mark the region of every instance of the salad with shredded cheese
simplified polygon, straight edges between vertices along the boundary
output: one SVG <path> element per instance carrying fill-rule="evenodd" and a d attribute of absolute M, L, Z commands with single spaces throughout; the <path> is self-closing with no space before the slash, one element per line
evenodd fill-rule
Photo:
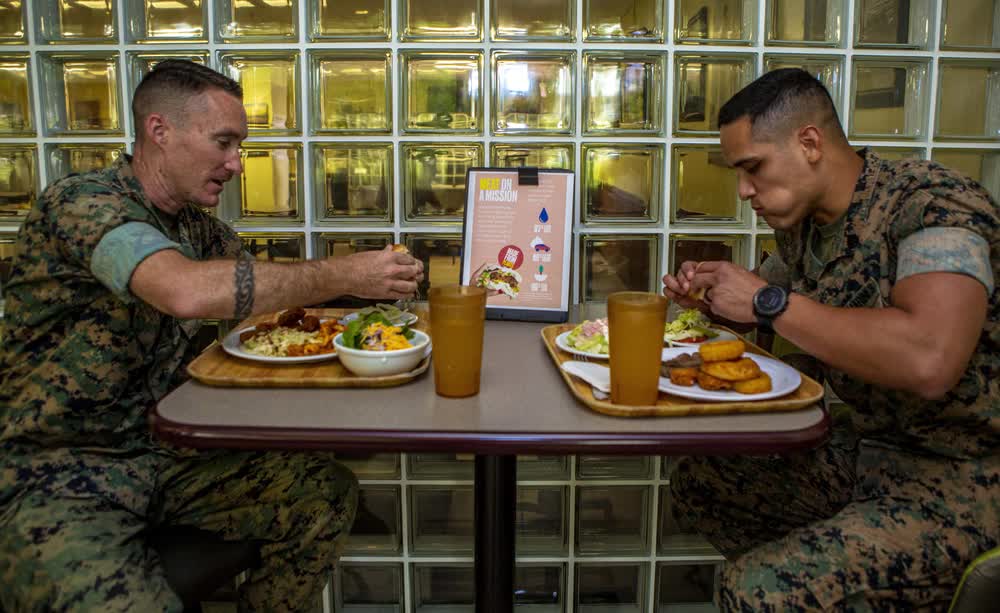
<path fill-rule="evenodd" d="M 700 310 L 692 308 L 681 312 L 675 320 L 666 323 L 664 333 L 664 341 L 698 342 L 702 342 L 719 335 L 717 331 L 711 329 L 711 322 Z"/>
<path fill-rule="evenodd" d="M 576 349 L 587 352 L 607 355 L 609 351 L 609 330 L 607 318 L 592 320 L 587 320 L 576 326 L 566 337 L 567 344 Z"/>

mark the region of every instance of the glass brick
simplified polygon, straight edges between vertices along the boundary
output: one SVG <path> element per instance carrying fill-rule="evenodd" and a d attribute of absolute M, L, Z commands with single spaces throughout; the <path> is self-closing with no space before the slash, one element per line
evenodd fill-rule
<path fill-rule="evenodd" d="M 491 0 L 491 39 L 499 41 L 561 41 L 570 42 L 575 40 L 575 0 L 556 0 L 552 2 L 540 3 L 534 0 Z"/>
<path fill-rule="evenodd" d="M 870 148 L 878 155 L 883 158 L 891 160 L 914 159 L 922 160 L 926 158 L 926 150 L 920 147 L 902 147 L 880 146 L 874 146 Z"/>
<path fill-rule="evenodd" d="M 565 595 L 564 584 L 565 566 L 561 564 L 556 565 L 523 563 L 515 565 L 514 574 L 514 608 L 520 611 L 529 611 L 533 613 L 562 613 L 565 609 Z"/>
<path fill-rule="evenodd" d="M 406 221 L 435 220 L 460 222 L 463 216 L 465 200 L 466 174 L 468 168 L 482 166 L 483 146 L 479 143 L 460 144 L 430 143 L 403 143 L 401 147 L 401 165 L 403 173 L 401 188 L 404 200 L 405 217 Z"/>
<path fill-rule="evenodd" d="M 947 167 L 960 172 L 976 181 L 986 188 L 994 199 L 1000 203 L 1000 149 L 951 149 L 934 147 L 932 155 L 933 160 Z"/>
<path fill-rule="evenodd" d="M 660 486 L 658 534 L 658 555 L 673 556 L 710 557 L 718 555 L 714 548 L 701 535 L 694 533 L 686 533 L 680 528 L 673 514 L 673 503 L 669 486 Z"/>
<path fill-rule="evenodd" d="M 717 610 L 713 604 L 715 589 L 716 566 L 708 564 L 661 563 L 657 563 L 656 598 L 656 613 L 713 613 Z"/>
<path fill-rule="evenodd" d="M 35 126 L 31 101 L 30 62 L 28 54 L 12 54 L 0 56 L 0 135 L 4 136 L 35 135 Z"/>
<path fill-rule="evenodd" d="M 299 134 L 297 98 L 299 75 L 299 52 L 226 52 L 219 53 L 219 62 L 224 73 L 240 83 L 243 89 L 243 102 L 247 117 L 248 127 L 251 134 Z"/>
<path fill-rule="evenodd" d="M 617 479 L 648 479 L 651 471 L 651 465 L 650 458 L 646 456 L 615 456 L 581 455 L 577 457 L 577 478 L 582 480 Z"/>
<path fill-rule="evenodd" d="M 942 23 L 940 45 L 942 50 L 996 50 L 1000 48 L 1000 2 L 996 0 L 942 0 Z"/>
<path fill-rule="evenodd" d="M 576 52 L 543 52 L 502 51 L 492 53 L 493 74 L 494 78 L 493 91 L 491 129 L 494 134 L 572 134 L 575 125 L 574 96 L 575 85 L 574 68 L 576 61 Z"/>
<path fill-rule="evenodd" d="M 412 573 L 413 605 L 415 613 L 473 613 L 475 599 L 475 589 L 474 568 L 472 564 L 452 563 L 420 563 L 412 565 Z"/>
<path fill-rule="evenodd" d="M 627 290 L 644 291 L 658 291 L 660 282 L 658 269 L 659 253 L 659 235 L 582 235 L 581 240 L 581 252 L 583 256 L 581 276 L 581 302 L 605 302 L 610 293 Z"/>
<path fill-rule="evenodd" d="M 666 55 L 662 53 L 624 53 L 588 52 L 584 55 L 584 78 L 583 117 L 585 135 L 661 135 L 664 127 L 663 117 Z"/>
<path fill-rule="evenodd" d="M 391 0 L 308 0 L 312 26 L 310 36 L 314 40 L 332 39 L 337 40 L 355 40 L 388 41 L 390 37 Z"/>
<path fill-rule="evenodd" d="M 669 255 L 669 270 L 676 274 L 681 264 L 686 261 L 729 261 L 741 266 L 747 267 L 748 261 L 746 250 L 747 237 L 740 235 L 692 235 L 674 234 L 670 236 Z"/>
<path fill-rule="evenodd" d="M 408 456 L 408 478 L 413 480 L 428 479 L 450 479 L 473 480 L 474 476 L 474 455 L 468 454 L 448 454 L 412 453 Z"/>
<path fill-rule="evenodd" d="M 641 43 L 664 42 L 664 7 L 666 3 L 659 0 L 634 0 L 628 3 L 624 3 L 618 0 L 584 0 L 583 30 L 585 42 L 626 41 Z"/>
<path fill-rule="evenodd" d="M 187 50 L 183 51 L 155 51 L 151 52 L 135 51 L 127 52 L 126 60 L 129 79 L 129 92 L 133 92 L 146 74 L 151 71 L 156 64 L 166 59 L 183 59 L 204 65 L 209 65 L 209 53 L 205 51 Z"/>
<path fill-rule="evenodd" d="M 316 236 L 316 257 L 340 257 L 363 251 L 380 250 L 394 241 L 391 233 L 367 234 L 345 234 L 321 233 Z M 371 458 L 378 458 L 382 456 L 392 456 L 396 465 L 392 474 L 398 476 L 399 472 L 399 461 L 398 454 L 371 454 Z M 338 453 L 338 458 L 369 457 L 368 454 L 348 454 Z M 360 478 L 397 478 L 381 476 L 362 477 L 355 466 L 351 467 Z"/>
<path fill-rule="evenodd" d="M 575 166 L 575 149 L 573 143 L 502 143 L 492 142 L 490 146 L 490 158 L 493 166 L 506 168 L 517 167 L 528 167 L 549 168 L 573 170 Z"/>
<path fill-rule="evenodd" d="M 22 0 L 8 0 L 5 2 L 0 3 L 0 44 L 27 44 L 28 40 L 26 26 L 26 14 Z"/>
<path fill-rule="evenodd" d="M 243 243 L 243 247 L 259 261 L 266 262 L 288 263 L 301 261 L 305 259 L 305 244 L 304 235 L 300 233 L 279 233 L 237 232 Z"/>
<path fill-rule="evenodd" d="M 336 455 L 337 461 L 349 468 L 358 479 L 400 479 L 400 453 L 348 453 L 338 452 Z M 391 241 L 391 235 L 379 245 L 380 239 L 373 238 L 369 239 L 360 238 L 353 240 L 347 237 L 340 240 L 323 233 L 321 242 L 326 249 L 317 251 L 325 257 L 335 257 L 357 252 L 382 248 Z M 336 248 L 345 243 L 352 250 L 341 252 Z"/>
<path fill-rule="evenodd" d="M 648 563 L 612 562 L 602 563 L 577 563 L 575 571 L 575 585 L 576 605 L 574 609 L 580 613 L 642 613 L 646 611 L 646 604 Z"/>
<path fill-rule="evenodd" d="M 430 0 L 399 0 L 398 5 L 401 12 L 399 37 L 401 41 L 481 41 L 483 37 L 482 17 L 483 13 L 483 0 L 453 0 L 449 2 L 441 2 Z"/>
<path fill-rule="evenodd" d="M 519 483 L 524 481 L 563 480 L 569 477 L 569 456 L 547 456 L 519 455 L 517 459 L 517 478 Z"/>
<path fill-rule="evenodd" d="M 646 555 L 649 549 L 648 526 L 650 495 L 649 486 L 579 486 L 577 490 L 576 513 L 577 524 L 575 550 L 577 555 L 584 556 L 611 555 Z"/>
<path fill-rule="evenodd" d="M 45 146 L 47 164 L 48 180 L 51 182 L 72 173 L 82 173 L 107 168 L 114 164 L 125 152 L 125 146 L 121 143 L 50 143 Z"/>
<path fill-rule="evenodd" d="M 298 0 L 268 0 L 264 2 L 257 0 L 221 0 L 214 3 L 217 39 L 223 42 L 298 42 Z"/>
<path fill-rule="evenodd" d="M 405 52 L 400 52 L 401 78 L 403 86 L 402 105 L 403 133 L 433 133 L 480 134 L 482 130 L 482 56 L 481 52 L 449 53 Z"/>
<path fill-rule="evenodd" d="M 313 134 L 392 134 L 392 95 L 389 74 L 391 63 L 391 55 L 388 51 L 372 52 L 354 51 L 350 52 L 311 52 L 309 57 L 312 82 L 315 86 L 311 87 L 311 126 Z"/>
<path fill-rule="evenodd" d="M 223 196 L 227 218 L 233 220 L 268 222 L 281 221 L 294 223 L 302 220 L 301 145 L 297 143 L 245 142 L 241 151 L 242 173 L 225 188 Z"/>
<path fill-rule="evenodd" d="M 778 250 L 776 241 L 773 235 L 756 235 L 754 267 L 759 268 L 769 256 L 776 254 Z"/>
<path fill-rule="evenodd" d="M 412 555 L 471 555 L 473 551 L 474 499 L 473 487 L 469 485 L 413 485 L 408 488 L 410 495 L 410 546 Z"/>
<path fill-rule="evenodd" d="M 32 144 L 0 144 L 0 220 L 7 221 L 24 217 L 33 204 L 38 191 L 37 164 L 37 147 Z"/>
<path fill-rule="evenodd" d="M 348 539 L 345 544 L 344 555 L 393 555 L 402 553 L 401 498 L 400 487 L 395 485 L 374 485 L 366 484 L 361 486 L 357 513 Z"/>
<path fill-rule="evenodd" d="M 929 59 L 908 60 L 897 58 L 860 58 L 855 55 L 853 68 L 850 128 L 850 138 L 917 139 L 926 133 L 927 95 Z"/>
<path fill-rule="evenodd" d="M 755 78 L 755 59 L 753 55 L 743 54 L 710 55 L 706 54 L 676 54 L 675 59 L 675 105 L 674 110 L 675 134 L 718 135 L 718 111 L 726 101 Z"/>
<path fill-rule="evenodd" d="M 855 26 L 854 47 L 869 47 L 923 49 L 927 47 L 929 36 L 931 5 L 930 0 L 855 0 Z"/>
<path fill-rule="evenodd" d="M 425 279 L 418 285 L 418 294 L 425 297 L 428 287 L 450 284 L 457 284 L 460 278 L 461 270 L 461 260 L 462 238 L 460 234 L 445 234 L 403 233 L 400 240 L 407 246 L 413 256 L 423 262 Z"/>
<path fill-rule="evenodd" d="M 181 42 L 207 42 L 207 3 L 202 0 L 186 0 L 182 2 L 175 0 L 125 0 L 126 4 L 125 12 L 129 35 L 129 42 L 147 43 L 176 41 Z"/>
<path fill-rule="evenodd" d="M 117 2 L 113 0 L 91 0 L 84 2 L 73 0 L 37 0 L 33 5 L 37 27 L 38 43 L 117 43 Z"/>
<path fill-rule="evenodd" d="M 118 52 L 77 52 L 73 53 L 38 53 L 41 70 L 40 88 L 46 115 L 46 129 L 49 135 L 88 134 L 124 135 L 119 112 L 119 101 Z"/>
<path fill-rule="evenodd" d="M 345 143 L 324 143 L 312 143 L 312 158 L 314 166 L 314 197 L 317 219 L 323 221 L 379 221 L 390 222 L 393 218 L 393 144 L 361 142 Z"/>
<path fill-rule="evenodd" d="M 966 60 L 942 58 L 939 62 L 935 138 L 961 140 L 1000 140 L 1000 60 Z"/>
<path fill-rule="evenodd" d="M 663 188 L 663 174 L 662 169 L 663 149 L 661 144 L 592 144 L 583 144 L 582 155 L 584 183 L 581 196 L 583 207 L 581 218 L 583 222 L 634 221 L 656 222 L 660 217 Z"/>
<path fill-rule="evenodd" d="M 800 68 L 810 73 L 826 87 L 838 111 L 842 116 L 843 78 L 843 58 L 839 56 L 812 55 L 770 54 L 764 54 L 764 71 L 767 72 L 783 68 Z"/>
<path fill-rule="evenodd" d="M 843 0 L 767 0 L 766 45 L 823 46 L 839 46 L 841 39 L 841 25 L 846 14 Z"/>
<path fill-rule="evenodd" d="M 679 43 L 748 45 L 753 44 L 757 6 L 755 0 L 674 0 L 675 11 L 674 32 L 675 41 Z"/>
<path fill-rule="evenodd" d="M 674 145 L 672 153 L 672 179 L 674 187 L 671 191 L 671 209 L 670 222 L 679 225 L 745 225 L 751 213 L 738 194 L 738 178 L 736 170 L 728 166 L 723 158 L 721 147 L 717 145 Z"/>
<path fill-rule="evenodd" d="M 403 613 L 404 598 L 403 565 L 396 563 L 373 563 L 339 562 L 336 567 L 333 591 L 334 599 L 334 610 L 338 613 Z"/>
<path fill-rule="evenodd" d="M 516 522 L 516 551 L 518 555 L 535 555 L 554 556 L 565 555 L 567 547 L 568 503 L 568 488 L 559 486 L 518 486 L 517 491 Z"/>

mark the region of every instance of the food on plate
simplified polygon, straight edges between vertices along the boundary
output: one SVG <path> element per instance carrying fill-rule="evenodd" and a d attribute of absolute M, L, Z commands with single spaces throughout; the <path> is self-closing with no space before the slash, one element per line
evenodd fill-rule
<path fill-rule="evenodd" d="M 389 322 L 395 324 L 399 324 L 406 316 L 410 312 L 400 309 L 393 304 L 380 303 L 373 306 L 366 307 L 359 310 L 357 317 L 364 318 L 373 313 L 379 313 Z"/>
<path fill-rule="evenodd" d="M 697 381 L 700 387 L 708 391 L 719 391 L 732 389 L 732 384 L 728 381 L 717 378 L 699 369 L 697 376 Z"/>
<path fill-rule="evenodd" d="M 732 382 L 745 381 L 752 379 L 760 375 L 761 372 L 759 367 L 755 361 L 749 358 L 741 358 L 734 360 L 711 362 L 706 362 L 701 366 L 701 370 L 707 374 L 717 378 Z"/>
<path fill-rule="evenodd" d="M 718 336 L 718 332 L 711 329 L 711 322 L 699 309 L 687 309 L 679 314 L 676 319 L 665 324 L 664 341 L 670 341 L 693 343 L 699 343 Z"/>
<path fill-rule="evenodd" d="M 715 341 L 702 344 L 698 349 L 698 353 L 704 362 L 714 362 L 732 360 L 739 358 L 745 350 L 745 343 L 741 340 L 737 339 L 729 340 Z"/>
<path fill-rule="evenodd" d="M 306 315 L 304 308 L 288 309 L 277 314 L 272 322 L 264 322 L 241 333 L 239 339 L 243 350 L 251 354 L 273 357 L 294 357 L 334 353 L 333 338 L 340 332 L 344 330 L 344 326 L 336 319 L 321 321 L 316 316 Z"/>
<path fill-rule="evenodd" d="M 381 311 L 375 310 L 363 316 L 359 316 L 348 323 L 343 332 L 342 342 L 345 347 L 372 351 L 389 351 L 413 347 L 410 341 L 414 335 L 407 325 L 399 326 L 395 325 L 384 316 Z"/>
<path fill-rule="evenodd" d="M 520 290 L 519 286 L 522 279 L 520 274 L 511 268 L 494 264 L 486 264 L 477 276 L 475 284 L 478 287 L 483 287 L 489 290 L 499 291 L 512 299 L 516 297 Z"/>
<path fill-rule="evenodd" d="M 703 363 L 697 352 L 692 353 L 681 353 L 673 358 L 664 362 L 663 364 L 664 368 L 685 368 L 689 367 L 698 368 Z M 665 371 L 663 375 L 668 375 Z"/>
<path fill-rule="evenodd" d="M 586 352 L 606 355 L 609 351 L 609 333 L 608 322 L 606 318 L 587 320 L 576 326 L 566 337 L 566 341 L 569 346 L 575 349 Z"/>
<path fill-rule="evenodd" d="M 733 389 L 738 392 L 744 394 L 755 394 L 769 392 L 772 388 L 772 382 L 769 375 L 762 372 L 758 377 L 744 381 L 733 382 Z"/>
<path fill-rule="evenodd" d="M 391 249 L 394 252 L 408 254 L 410 253 L 409 249 L 403 244 L 392 244 Z"/>
<path fill-rule="evenodd" d="M 676 367 L 669 369 L 669 377 L 672 383 L 676 385 L 688 387 L 693 386 L 699 373 L 699 369 L 696 367 Z"/>

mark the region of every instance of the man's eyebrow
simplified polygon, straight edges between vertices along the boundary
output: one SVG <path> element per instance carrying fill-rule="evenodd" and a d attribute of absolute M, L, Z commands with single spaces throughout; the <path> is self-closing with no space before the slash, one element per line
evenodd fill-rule
<path fill-rule="evenodd" d="M 235 138 L 243 138 L 242 134 L 236 131 L 232 130 L 224 130 L 220 131 L 214 132 L 213 131 L 212 136 L 216 138 L 222 137 Z"/>
<path fill-rule="evenodd" d="M 758 162 L 760 158 L 756 156 L 750 156 L 737 160 L 728 166 L 732 168 L 741 167 L 746 167 L 747 165 L 751 165 Z"/>

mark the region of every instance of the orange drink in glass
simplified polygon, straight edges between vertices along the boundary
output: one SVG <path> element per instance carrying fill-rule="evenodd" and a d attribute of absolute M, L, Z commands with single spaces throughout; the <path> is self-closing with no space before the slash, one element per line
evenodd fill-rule
<path fill-rule="evenodd" d="M 449 397 L 464 397 L 478 394 L 480 386 L 486 301 L 486 289 L 477 287 L 450 285 L 429 288 L 428 295 L 433 354 L 435 388 L 438 395 Z"/>
<path fill-rule="evenodd" d="M 609 330 L 609 354 L 612 403 L 641 406 L 655 404 L 657 399 L 664 331 L 668 301 L 666 297 L 655 293 L 629 291 L 609 294 L 607 305 Z"/>

